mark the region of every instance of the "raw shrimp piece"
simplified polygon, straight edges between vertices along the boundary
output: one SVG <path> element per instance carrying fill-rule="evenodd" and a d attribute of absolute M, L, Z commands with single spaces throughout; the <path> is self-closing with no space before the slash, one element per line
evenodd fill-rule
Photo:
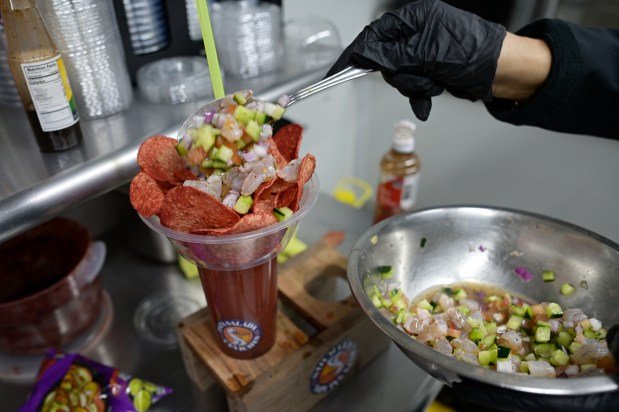
<path fill-rule="evenodd" d="M 447 294 L 441 294 L 439 298 L 438 302 L 442 310 L 445 311 L 450 308 L 454 307 L 454 300 L 446 295 Z"/>
<path fill-rule="evenodd" d="M 587 315 L 584 315 L 583 311 L 579 309 L 567 309 L 563 315 L 563 324 L 565 328 L 573 327 L 578 323 L 582 321 L 587 319 Z"/>
<path fill-rule="evenodd" d="M 596 341 L 586 344 L 577 350 L 572 356 L 572 360 L 577 364 L 592 364 L 601 359 L 607 356 L 609 353 L 608 347 L 606 346 L 605 342 L 601 343 Z"/>
<path fill-rule="evenodd" d="M 456 338 L 458 339 L 453 339 L 450 343 L 454 349 L 459 349 L 463 352 L 467 353 L 471 353 L 476 356 L 479 350 L 478 346 L 472 341 L 466 338 Z M 477 363 L 477 357 L 476 360 Z"/>
<path fill-rule="evenodd" d="M 520 335 L 516 332 L 509 329 L 508 331 L 500 335 L 499 340 L 501 344 L 510 348 L 514 353 L 519 353 L 522 348 L 522 339 Z"/>
<path fill-rule="evenodd" d="M 466 318 L 461 312 L 454 308 L 450 308 L 446 310 L 446 312 L 447 320 L 452 323 L 455 327 L 455 328 L 460 330 L 461 329 L 466 325 Z"/>
<path fill-rule="evenodd" d="M 556 378 L 556 373 L 554 367 L 546 361 L 540 360 L 542 361 L 528 361 L 527 364 L 531 376 L 537 377 Z"/>
<path fill-rule="evenodd" d="M 451 356 L 452 354 L 452 346 L 451 346 L 449 341 L 444 337 L 439 337 L 441 338 L 436 339 L 434 345 L 434 349 L 443 354 Z"/>

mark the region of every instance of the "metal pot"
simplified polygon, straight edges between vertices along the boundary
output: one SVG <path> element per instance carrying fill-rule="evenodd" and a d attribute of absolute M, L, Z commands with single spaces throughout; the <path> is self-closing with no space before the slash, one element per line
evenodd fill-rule
<path fill-rule="evenodd" d="M 363 288 L 363 277 L 379 264 L 394 266 L 394 278 L 408 297 L 413 298 L 430 287 L 464 281 L 473 281 L 496 286 L 537 301 L 556 301 L 563 307 L 577 307 L 609 326 L 619 322 L 619 245 L 585 229 L 547 217 L 508 209 L 468 206 L 433 208 L 396 216 L 370 228 L 355 245 L 348 260 L 348 279 L 353 293 L 363 310 L 380 329 L 389 336 L 404 353 L 426 372 L 455 389 L 466 389 L 469 398 L 477 398 L 506 409 L 526 409 L 543 404 L 578 409 L 584 406 L 611 405 L 619 400 L 617 376 L 593 376 L 568 379 L 547 379 L 501 373 L 468 364 L 439 353 L 401 331 L 373 305 Z M 513 273 L 515 266 L 524 266 L 536 275 L 549 268 L 556 273 L 555 283 L 544 283 L 539 275 L 527 283 Z M 569 297 L 559 294 L 559 287 L 564 281 L 576 285 L 578 291 Z M 514 403 L 505 407 L 505 398 Z"/>
<path fill-rule="evenodd" d="M 91 242 L 87 230 L 73 221 L 65 219 L 55 219 L 4 243 L 0 247 L 0 287 L 3 291 L 0 295 L 0 350 L 18 354 L 30 354 L 43 353 L 47 348 L 60 345 L 73 339 L 86 330 L 99 316 L 102 293 L 101 281 L 97 276 L 105 259 L 106 250 L 104 242 Z"/>

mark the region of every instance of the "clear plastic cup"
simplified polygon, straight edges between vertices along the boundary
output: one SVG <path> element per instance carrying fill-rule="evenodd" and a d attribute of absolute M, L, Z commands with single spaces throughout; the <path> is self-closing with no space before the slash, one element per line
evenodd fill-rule
<path fill-rule="evenodd" d="M 277 286 L 277 254 L 283 250 L 293 235 L 299 223 L 315 204 L 319 191 L 318 179 L 315 174 L 304 187 L 299 209 L 288 219 L 271 226 L 262 229 L 240 234 L 219 236 L 194 235 L 169 229 L 161 225 L 156 216 L 141 219 L 152 229 L 166 236 L 183 256 L 197 265 L 208 305 L 213 316 L 212 330 L 220 349 L 229 356 L 242 359 L 256 358 L 269 351 L 275 342 L 276 332 Z"/>

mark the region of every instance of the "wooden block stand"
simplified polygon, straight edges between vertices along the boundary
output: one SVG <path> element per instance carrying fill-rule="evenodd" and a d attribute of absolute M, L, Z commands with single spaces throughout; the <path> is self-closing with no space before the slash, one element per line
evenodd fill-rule
<path fill-rule="evenodd" d="M 294 316 L 287 316 L 280 310 L 278 314 L 276 344 L 267 354 L 253 360 L 238 360 L 223 354 L 218 348 L 211 330 L 211 318 L 207 309 L 200 310 L 179 323 L 179 339 L 186 370 L 198 387 L 203 390 L 216 382 L 222 386 L 226 393 L 230 411 L 305 411 L 309 409 L 388 347 L 389 339 L 380 332 L 362 312 L 352 296 L 340 302 L 329 302 L 318 300 L 308 293 L 306 286 L 323 275 L 346 277 L 346 258 L 333 248 L 344 238 L 340 233 L 333 232 L 328 234 L 319 242 L 279 267 L 278 287 L 281 299 L 300 317 L 313 326 L 315 333 L 306 333 L 293 322 Z"/>

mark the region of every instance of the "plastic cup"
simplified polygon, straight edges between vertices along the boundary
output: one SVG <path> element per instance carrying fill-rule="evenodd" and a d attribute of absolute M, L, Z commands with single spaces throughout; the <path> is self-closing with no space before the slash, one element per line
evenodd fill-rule
<path fill-rule="evenodd" d="M 169 229 L 161 225 L 156 216 L 141 219 L 152 229 L 166 236 L 172 243 L 180 254 L 197 265 L 208 305 L 213 317 L 212 330 L 220 349 L 226 354 L 234 358 L 247 359 L 258 357 L 269 351 L 275 342 L 276 332 L 277 292 L 277 255 L 287 244 L 294 234 L 299 222 L 310 210 L 316 202 L 319 190 L 318 178 L 314 175 L 305 185 L 299 208 L 289 219 L 262 229 L 240 234 L 219 236 L 194 235 Z"/>

